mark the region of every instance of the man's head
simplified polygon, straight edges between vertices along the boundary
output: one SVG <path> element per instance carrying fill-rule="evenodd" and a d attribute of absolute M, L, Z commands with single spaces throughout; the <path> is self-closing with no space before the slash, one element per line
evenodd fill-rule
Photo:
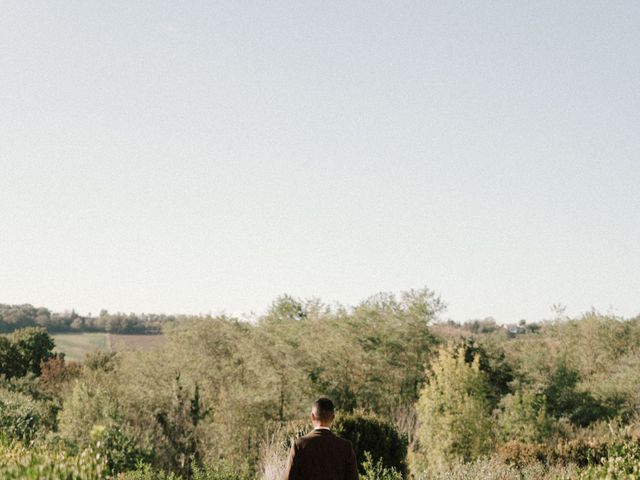
<path fill-rule="evenodd" d="M 314 427 L 323 426 L 329 427 L 334 419 L 334 406 L 333 402 L 329 399 L 325 397 L 322 397 L 313 402 L 311 416 Z"/>

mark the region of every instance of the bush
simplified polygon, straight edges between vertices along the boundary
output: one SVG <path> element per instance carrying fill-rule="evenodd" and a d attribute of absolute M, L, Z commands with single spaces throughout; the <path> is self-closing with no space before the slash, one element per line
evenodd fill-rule
<path fill-rule="evenodd" d="M 168 473 L 161 470 L 156 470 L 147 464 L 139 465 L 135 470 L 119 474 L 116 478 L 119 480 L 180 480 L 182 478 L 173 473 Z"/>
<path fill-rule="evenodd" d="M 505 464 L 512 465 L 518 468 L 535 464 L 541 462 L 546 464 L 547 452 L 544 444 L 530 444 L 518 441 L 511 441 L 500 446 L 497 451 L 497 455 Z"/>
<path fill-rule="evenodd" d="M 31 442 L 39 431 L 46 425 L 48 413 L 45 405 L 32 399 L 28 396 L 17 392 L 13 392 L 5 390 L 0 390 L 0 436 L 10 441 L 20 441 L 26 443 Z"/>
<path fill-rule="evenodd" d="M 547 415 L 545 399 L 543 395 L 531 390 L 518 389 L 513 394 L 509 394 L 503 397 L 500 402 L 500 409 L 497 419 L 497 424 L 500 435 L 505 442 L 515 440 L 526 443 L 539 443 L 548 438 L 552 430 L 553 419 Z"/>
<path fill-rule="evenodd" d="M 428 382 L 423 388 L 416 407 L 419 423 L 416 450 L 412 459 L 413 467 L 438 471 L 458 461 L 469 462 L 490 453 L 493 448 L 493 420 L 491 416 L 491 404 L 488 397 L 489 387 L 485 373 L 480 368 L 480 358 L 477 354 L 470 364 L 466 360 L 464 347 L 456 350 L 450 345 L 439 349 L 437 357 L 432 362 Z"/>
<path fill-rule="evenodd" d="M 630 441 L 625 443 L 609 446 L 606 458 L 602 458 L 599 465 L 593 465 L 586 469 L 580 476 L 580 480 L 613 479 L 635 479 L 640 478 L 640 443 L 636 441 Z"/>
<path fill-rule="evenodd" d="M 192 472 L 190 480 L 247 480 L 244 476 L 231 466 L 223 462 L 218 464 L 206 466 L 198 466 L 193 464 L 191 468 Z M 116 477 L 119 480 L 183 480 L 186 478 L 177 474 L 154 469 L 148 465 L 139 465 L 137 469 L 126 473 L 122 473 Z"/>
<path fill-rule="evenodd" d="M 217 464 L 200 467 L 193 465 L 193 473 L 192 480 L 244 480 L 245 477 L 230 465 L 224 462 L 222 462 Z"/>
<path fill-rule="evenodd" d="M 58 417 L 60 433 L 66 438 L 84 446 L 91 444 L 91 430 L 96 425 L 109 425 L 113 423 L 118 423 L 118 405 L 114 398 L 103 388 L 95 386 L 83 381 L 76 381 L 67 398 L 65 398 L 63 408 Z"/>
<path fill-rule="evenodd" d="M 61 392 L 70 384 L 71 380 L 78 378 L 81 372 L 80 366 L 74 362 L 66 362 L 63 354 L 57 354 L 41 363 L 40 383 L 45 390 L 52 395 L 61 396 Z"/>
<path fill-rule="evenodd" d="M 106 461 L 110 472 L 112 474 L 135 469 L 138 464 L 145 461 L 148 457 L 137 447 L 136 442 L 122 431 L 118 426 L 114 425 L 105 426 L 97 425 L 91 430 L 91 440 L 96 450 L 102 454 Z"/>
<path fill-rule="evenodd" d="M 581 377 L 577 371 L 569 368 L 563 361 L 556 367 L 544 392 L 546 399 L 548 413 L 556 418 L 567 417 L 575 425 L 584 427 L 598 420 L 611 418 L 615 412 L 596 398 L 588 391 L 581 391 L 577 388 Z"/>
<path fill-rule="evenodd" d="M 288 455 L 291 446 L 295 439 L 303 436 L 310 431 L 309 420 L 295 420 L 289 422 L 285 425 L 276 427 L 274 431 L 268 435 L 261 446 L 258 465 L 258 469 L 261 480 L 281 480 L 285 468 Z"/>
<path fill-rule="evenodd" d="M 482 458 L 470 463 L 455 462 L 443 472 L 431 473 L 427 474 L 418 472 L 413 475 L 414 480 L 574 480 L 578 478 L 574 466 L 559 466 L 549 467 L 539 463 L 521 468 L 506 464 L 496 457 Z"/>
<path fill-rule="evenodd" d="M 607 457 L 609 446 L 606 440 L 600 439 L 575 439 L 567 441 L 563 441 L 557 444 L 551 453 L 551 459 L 553 463 L 568 464 L 574 464 L 580 467 L 585 467 L 589 465 L 595 465 L 600 464 L 602 459 Z"/>
<path fill-rule="evenodd" d="M 376 462 L 373 461 L 371 454 L 367 451 L 364 451 L 365 459 L 362 465 L 363 471 L 362 480 L 402 480 L 402 476 L 395 468 L 385 468 L 381 459 Z"/>
<path fill-rule="evenodd" d="M 400 474 L 405 475 L 407 471 L 406 459 L 407 451 L 407 440 L 405 436 L 400 434 L 392 425 L 381 420 L 372 415 L 364 414 L 354 414 L 337 418 L 334 425 L 336 434 L 350 441 L 354 448 L 361 473 L 365 474 L 363 465 L 367 460 L 365 453 L 368 452 L 372 461 L 381 461 L 383 467 L 396 469 Z"/>
<path fill-rule="evenodd" d="M 17 353 L 20 365 L 18 376 L 23 376 L 30 372 L 38 376 L 40 375 L 42 362 L 50 359 L 53 355 L 54 341 L 44 328 L 36 327 L 29 327 L 15 331 L 11 334 L 10 341 L 14 346 Z"/>
<path fill-rule="evenodd" d="M 92 449 L 86 449 L 77 455 L 69 455 L 65 450 L 50 450 L 38 445 L 32 445 L 28 448 L 19 444 L 0 445 L 0 477 L 4 480 L 39 480 L 43 479 L 52 480 L 102 480 L 107 478 L 107 471 L 104 459 L 99 453 Z"/>

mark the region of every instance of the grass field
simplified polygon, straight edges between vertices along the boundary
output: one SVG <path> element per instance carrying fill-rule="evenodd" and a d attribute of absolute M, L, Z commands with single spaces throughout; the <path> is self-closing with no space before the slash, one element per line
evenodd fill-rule
<path fill-rule="evenodd" d="M 86 354 L 94 350 L 113 351 L 120 351 L 136 349 L 151 349 L 162 344 L 165 339 L 163 335 L 130 335 L 99 333 L 62 333 L 60 334 L 51 334 L 55 344 L 55 351 L 64 353 L 68 360 L 77 361 L 83 360 Z"/>
<path fill-rule="evenodd" d="M 148 335 L 137 335 L 133 334 L 129 335 L 119 334 L 110 334 L 111 342 L 111 346 L 114 351 L 119 351 L 137 349 L 147 350 L 162 345 L 167 338 L 161 334 Z"/>
<path fill-rule="evenodd" d="M 60 334 L 52 334 L 55 344 L 55 351 L 64 353 L 67 360 L 79 361 L 83 359 L 86 353 L 95 350 L 102 350 L 106 351 L 110 350 L 106 333 L 64 333 Z"/>

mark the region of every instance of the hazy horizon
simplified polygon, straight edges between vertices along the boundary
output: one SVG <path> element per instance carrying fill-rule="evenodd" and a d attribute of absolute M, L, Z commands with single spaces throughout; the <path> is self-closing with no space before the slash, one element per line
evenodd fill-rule
<path fill-rule="evenodd" d="M 36 308 L 47 308 L 51 313 L 62 314 L 74 312 L 79 315 L 90 317 L 99 317 L 102 310 L 110 314 L 139 315 L 152 315 L 208 317 L 224 316 L 245 321 L 255 321 L 261 316 L 267 314 L 272 303 L 267 304 L 263 308 L 255 310 L 230 312 L 222 309 L 202 311 L 188 311 L 184 312 L 178 311 L 167 312 L 147 311 L 133 311 L 111 310 L 101 308 L 87 311 L 81 311 L 75 308 L 67 308 L 53 309 L 45 305 L 34 304 L 33 302 L 24 302 L 18 303 L 4 302 L 0 300 L 0 304 L 11 305 L 30 305 Z M 533 323 L 571 319 L 578 319 L 585 315 L 593 313 L 601 315 L 612 316 L 626 320 L 637 318 L 640 314 L 626 316 L 618 314 L 611 306 L 604 311 L 593 307 L 573 313 L 569 316 L 567 305 L 560 303 L 549 306 L 547 314 L 541 318 L 531 319 L 520 318 L 516 319 L 499 320 L 490 315 L 483 317 L 472 317 L 464 319 L 453 319 L 448 313 L 448 304 L 444 301 L 444 311 L 434 318 L 434 322 L 443 323 L 453 320 L 461 324 L 468 322 L 490 320 L 494 320 L 499 324 L 515 324 L 525 319 L 529 324 Z M 355 308 L 363 301 L 376 295 L 372 295 L 350 305 L 339 301 L 331 302 L 325 302 L 320 298 L 315 297 L 307 298 L 292 297 L 302 302 L 311 301 L 320 301 L 322 305 L 330 308 L 334 311 L 339 308 Z M 399 301 L 401 292 L 376 292 L 383 294 L 394 294 Z M 289 294 L 283 293 L 280 297 Z M 273 301 L 278 300 L 274 297 Z"/>

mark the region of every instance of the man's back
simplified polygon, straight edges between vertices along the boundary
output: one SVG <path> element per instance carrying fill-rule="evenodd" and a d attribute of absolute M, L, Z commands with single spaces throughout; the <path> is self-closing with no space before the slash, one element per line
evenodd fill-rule
<path fill-rule="evenodd" d="M 357 480 L 358 476 L 355 455 L 350 442 L 340 438 L 327 429 L 316 429 L 306 435 L 296 440 L 291 448 L 284 480 Z"/>

